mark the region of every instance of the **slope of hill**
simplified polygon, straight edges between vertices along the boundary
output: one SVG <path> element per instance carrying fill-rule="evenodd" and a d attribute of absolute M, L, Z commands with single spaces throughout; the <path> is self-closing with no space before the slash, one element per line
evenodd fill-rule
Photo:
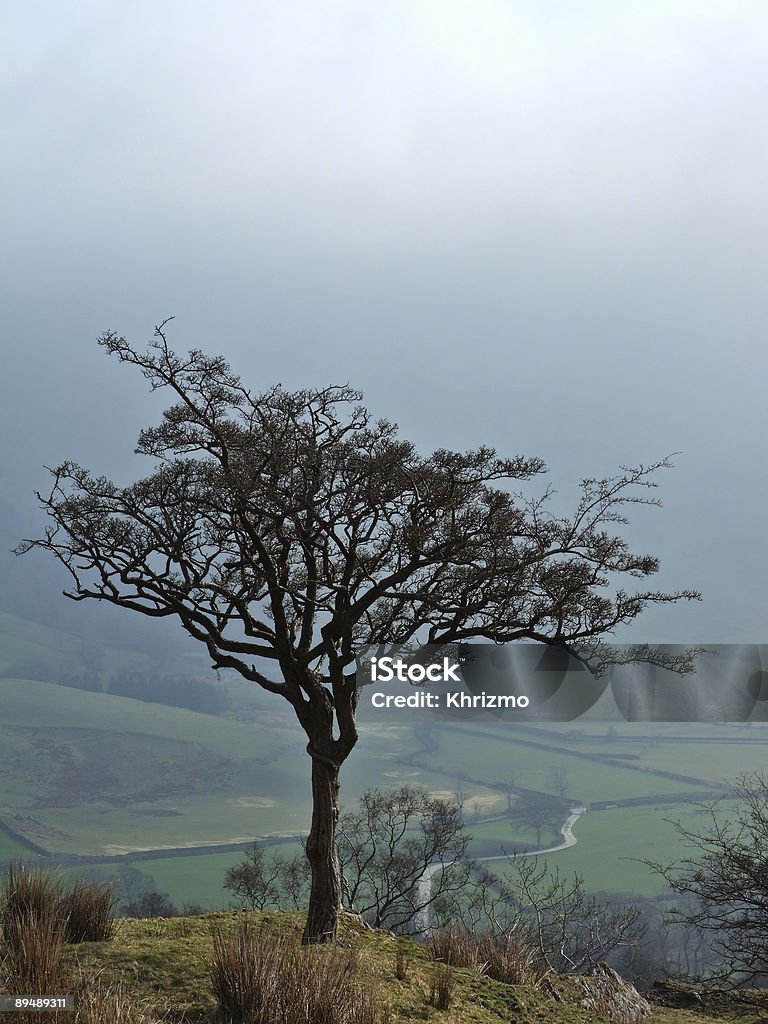
<path fill-rule="evenodd" d="M 341 954 L 348 952 L 348 969 L 387 1012 L 389 1024 L 403 1024 L 413 1021 L 449 1022 L 453 1024 L 498 1024 L 515 1020 L 518 1024 L 593 1024 L 608 1019 L 605 1005 L 589 1010 L 589 998 L 579 980 L 551 977 L 539 986 L 508 984 L 493 980 L 480 971 L 463 968 L 452 969 L 453 986 L 446 1009 L 437 1009 L 429 999 L 437 965 L 432 958 L 429 945 L 394 938 L 387 933 L 369 931 L 345 914 L 340 931 Z M 84 997 L 120 992 L 121 1020 L 163 1021 L 167 1024 L 211 1024 L 218 1020 L 209 966 L 213 953 L 212 932 L 217 929 L 224 933 L 234 930 L 242 918 L 228 914 L 213 914 L 200 917 L 123 921 L 111 941 L 68 947 L 69 970 L 85 979 Z M 711 1024 L 715 1021 L 737 1021 L 753 1024 L 765 1019 L 765 1005 L 747 1006 L 723 995 L 699 1000 L 694 1011 L 652 1005 L 644 1024 Z M 301 933 L 301 915 L 279 913 L 247 915 L 262 935 Z M 130 1006 L 141 1007 L 147 1016 L 127 1016 Z M 625 1008 L 619 999 L 613 1008 L 615 1022 L 632 1018 L 619 1016 L 616 1008 Z M 325 947 L 310 952 L 319 959 L 333 952 Z M 247 971 L 242 976 L 242 984 L 247 986 Z"/>
<path fill-rule="evenodd" d="M 99 693 L 89 693 L 34 680 L 0 680 L 0 819 L 21 836 L 46 849 L 63 853 L 106 853 L 124 850 L 225 842 L 276 833 L 294 834 L 305 826 L 303 801 L 306 773 L 298 742 L 290 743 L 270 724 L 269 728 Z"/>

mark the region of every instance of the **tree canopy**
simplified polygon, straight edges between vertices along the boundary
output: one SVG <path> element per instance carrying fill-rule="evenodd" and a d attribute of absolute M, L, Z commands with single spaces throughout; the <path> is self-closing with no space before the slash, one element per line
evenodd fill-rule
<path fill-rule="evenodd" d="M 668 460 L 624 470 L 612 479 L 584 479 L 574 513 L 564 518 L 549 511 L 549 491 L 529 499 L 514 489 L 546 469 L 539 458 L 500 456 L 489 447 L 460 452 L 440 449 L 424 457 L 388 420 L 373 418 L 356 389 L 345 385 L 289 391 L 277 384 L 258 394 L 248 389 L 223 358 L 194 350 L 181 357 L 169 347 L 165 320 L 144 353 L 112 331 L 99 338 L 104 351 L 141 371 L 152 390 L 164 389 L 173 397 L 159 424 L 141 430 L 136 451 L 157 463 L 150 475 L 124 487 L 69 460 L 52 470 L 52 488 L 39 498 L 51 522 L 42 537 L 25 540 L 17 550 L 46 549 L 70 572 L 70 599 L 103 601 L 153 617 L 172 617 L 208 650 L 214 669 L 227 668 L 289 702 L 307 736 L 312 765 L 313 819 L 307 846 L 313 881 L 306 935 L 312 941 L 334 937 L 340 896 L 340 879 L 334 837 L 338 814 L 338 771 L 357 741 L 354 654 L 363 645 L 531 640 L 564 647 L 598 673 L 612 656 L 601 640 L 651 605 L 699 597 L 694 591 L 625 590 L 621 580 L 643 581 L 658 571 L 659 559 L 635 553 L 617 531 L 630 504 L 659 504 L 649 491 Z M 641 649 L 620 655 L 658 661 L 679 670 L 690 668 L 690 659 Z"/>

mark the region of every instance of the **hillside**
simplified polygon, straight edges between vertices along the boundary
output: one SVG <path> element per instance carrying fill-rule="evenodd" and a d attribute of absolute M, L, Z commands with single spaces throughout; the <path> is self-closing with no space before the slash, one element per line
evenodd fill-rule
<path fill-rule="evenodd" d="M 369 931 L 351 917 L 344 917 L 340 938 L 341 953 L 348 955 L 349 968 L 370 993 L 374 993 L 380 1005 L 388 1007 L 390 1024 L 418 1021 L 443 1022 L 447 1024 L 494 1024 L 512 1020 L 521 1024 L 587 1024 L 604 1019 L 580 1006 L 586 995 L 575 980 L 550 979 L 539 986 L 511 985 L 491 980 L 478 971 L 456 968 L 449 1008 L 440 1011 L 430 1004 L 430 984 L 436 967 L 428 946 Z M 70 980 L 80 972 L 90 997 L 118 989 L 125 1022 L 162 1020 L 168 1024 L 213 1024 L 217 1019 L 208 962 L 213 954 L 212 930 L 233 932 L 242 921 L 242 915 L 213 914 L 200 917 L 120 921 L 117 933 L 111 941 L 68 947 L 65 954 Z M 732 998 L 704 999 L 695 1012 L 653 1005 L 647 1024 L 711 1024 L 715 1021 L 737 1020 L 750 1024 L 765 1019 L 765 1010 L 737 1004 Z M 269 936 L 286 932 L 298 937 L 302 923 L 298 914 L 249 914 L 253 929 Z M 127 1016 L 127 1005 L 141 1006 L 148 1016 Z M 312 954 L 322 958 L 329 951 L 318 948 Z"/>
<path fill-rule="evenodd" d="M 178 906 L 192 902 L 213 910 L 228 904 L 221 880 L 250 841 L 283 842 L 288 857 L 298 851 L 296 838 L 307 833 L 310 817 L 309 765 L 303 733 L 285 703 L 231 676 L 222 682 L 230 709 L 219 716 L 57 684 L 60 676 L 96 674 L 103 684 L 120 671 L 195 672 L 205 658 L 187 660 L 171 647 L 164 652 L 136 645 L 90 644 L 78 635 L 4 612 L 0 614 L 0 860 L 49 855 L 49 862 L 115 874 L 120 863 L 134 860 Z M 698 829 L 702 811 L 694 803 L 726 795 L 728 781 L 765 765 L 768 728 L 763 724 L 683 723 L 629 723 L 586 718 L 571 723 L 530 726 L 478 717 L 454 724 L 416 716 L 376 713 L 362 700 L 358 711 L 359 743 L 342 771 L 342 801 L 347 808 L 368 788 L 412 784 L 426 787 L 434 796 L 462 802 L 473 856 L 490 860 L 493 871 L 505 872 L 504 851 L 563 846 L 561 830 L 572 806 L 587 808 L 572 830 L 577 842 L 547 856 L 551 865 L 566 873 L 579 872 L 588 889 L 657 897 L 665 887 L 662 879 L 644 867 L 643 860 L 669 862 L 682 853 L 670 818 Z M 519 808 L 543 799 L 559 799 L 563 810 L 538 831 Z M 27 666 L 32 676 L 10 676 Z"/>
<path fill-rule="evenodd" d="M 30 680 L 1 679 L 0 690 L 0 819 L 23 838 L 50 852 L 97 855 L 160 847 L 229 842 L 272 833 L 292 833 L 304 827 L 304 818 L 295 801 L 277 810 L 277 801 L 305 788 L 304 764 L 290 755 L 285 741 L 276 730 L 185 710 Z"/>

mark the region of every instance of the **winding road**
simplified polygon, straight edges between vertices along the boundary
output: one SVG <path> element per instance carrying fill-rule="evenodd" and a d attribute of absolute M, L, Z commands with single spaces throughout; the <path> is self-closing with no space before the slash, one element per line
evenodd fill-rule
<path fill-rule="evenodd" d="M 578 840 L 573 832 L 573 828 L 578 819 L 587 812 L 587 808 L 582 805 L 571 807 L 569 815 L 561 828 L 562 842 L 550 847 L 523 852 L 510 856 L 529 857 L 558 852 L 576 844 Z M 419 902 L 424 903 L 429 899 L 432 875 L 441 868 L 449 867 L 451 863 L 435 862 L 426 869 L 419 882 Z M 415 923 L 420 931 L 426 930 L 429 925 L 429 907 L 427 906 L 416 916 Z M 510 855 L 502 854 L 476 858 L 480 863 L 502 860 L 508 860 Z"/>

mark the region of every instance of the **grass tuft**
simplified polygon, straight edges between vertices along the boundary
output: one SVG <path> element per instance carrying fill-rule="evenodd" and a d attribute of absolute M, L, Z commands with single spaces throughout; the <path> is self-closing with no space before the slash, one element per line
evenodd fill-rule
<path fill-rule="evenodd" d="M 497 981 L 508 984 L 537 985 L 547 973 L 546 966 L 542 964 L 538 955 L 527 943 L 512 934 L 504 933 L 480 932 L 475 933 L 460 929 L 447 929 L 434 933 L 430 943 L 432 956 L 434 960 L 450 966 L 467 968 L 478 971 Z"/>
<path fill-rule="evenodd" d="M 107 941 L 114 933 L 115 924 L 112 912 L 115 901 L 115 889 L 111 883 L 89 883 L 78 879 L 70 889 L 62 893 L 59 903 L 59 914 L 64 923 L 65 941 L 72 944 L 86 942 Z"/>
<path fill-rule="evenodd" d="M 157 1024 L 158 1018 L 138 1005 L 135 996 L 129 992 L 121 982 L 107 982 L 100 974 L 92 978 L 82 980 L 76 995 L 76 1010 L 72 1024 Z"/>
<path fill-rule="evenodd" d="M 430 986 L 428 1001 L 431 1006 L 438 1010 L 448 1010 L 452 1002 L 456 981 L 455 972 L 451 966 L 445 963 L 435 964 L 430 974 L 429 982 Z"/>
<path fill-rule="evenodd" d="M 386 1024 L 390 1016 L 369 978 L 362 979 L 357 951 L 332 947 L 301 947 L 294 936 L 253 930 L 247 920 L 242 920 L 234 932 L 225 932 L 218 928 L 213 933 L 213 953 L 209 963 L 213 992 L 222 1015 L 233 1024 Z"/>
<path fill-rule="evenodd" d="M 0 913 L 3 941 L 7 947 L 18 935 L 17 921 L 31 918 L 39 922 L 49 922 L 51 928 L 62 932 L 64 942 L 71 944 L 94 941 L 104 941 L 112 937 L 114 929 L 112 910 L 115 898 L 113 885 L 109 883 L 93 883 L 77 880 L 67 889 L 60 876 L 40 868 L 13 863 L 7 870 L 0 891 Z"/>
<path fill-rule="evenodd" d="M 38 918 L 33 910 L 20 911 L 3 921 L 3 963 L 4 983 L 10 994 L 23 995 L 34 993 L 59 993 L 62 980 L 61 960 L 64 942 L 62 930 L 53 917 Z"/>

